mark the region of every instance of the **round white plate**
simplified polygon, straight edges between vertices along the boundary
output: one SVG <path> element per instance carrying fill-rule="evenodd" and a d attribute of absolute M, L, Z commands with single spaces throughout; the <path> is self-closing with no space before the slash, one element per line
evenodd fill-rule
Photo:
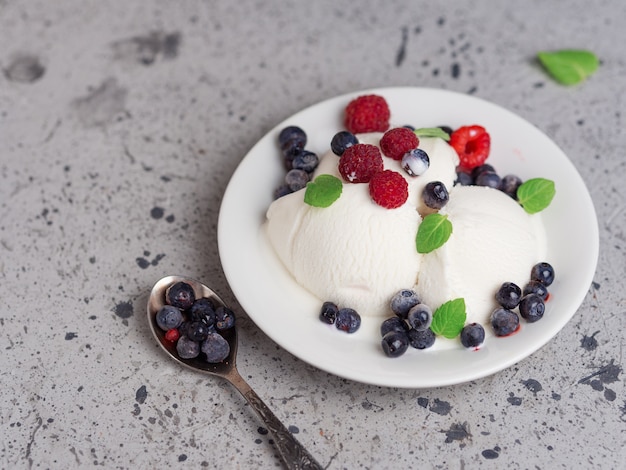
<path fill-rule="evenodd" d="M 226 277 L 235 295 L 252 320 L 274 341 L 300 359 L 325 371 L 351 380 L 382 386 L 413 388 L 435 387 L 466 382 L 495 373 L 520 361 L 544 345 L 563 328 L 580 306 L 591 284 L 597 262 L 599 242 L 596 214 L 589 194 L 578 172 L 563 152 L 544 134 L 522 118 L 496 105 L 471 96 L 443 90 L 406 87 L 365 90 L 337 97 L 309 107 L 280 123 L 253 147 L 237 168 L 226 190 L 219 213 L 218 236 L 219 252 Z M 556 270 L 556 280 L 550 289 L 551 295 L 544 318 L 535 324 L 523 323 L 521 331 L 510 337 L 489 339 L 479 351 L 469 351 L 460 346 L 446 349 L 437 348 L 421 351 L 411 348 L 400 358 L 387 358 L 381 350 L 379 330 L 381 320 L 364 317 L 361 329 L 351 336 L 318 320 L 321 301 L 293 281 L 273 252 L 262 229 L 266 211 L 272 200 L 273 191 L 282 181 L 284 174 L 276 136 L 286 125 L 297 125 L 306 131 L 309 139 L 306 148 L 321 155 L 327 151 L 333 134 L 342 129 L 343 109 L 356 96 L 372 93 L 383 95 L 391 108 L 391 126 L 411 125 L 419 127 L 483 125 L 493 138 L 490 162 L 500 174 L 513 173 L 524 179 L 543 177 L 555 181 L 557 193 L 551 204 L 542 214 L 548 236 L 548 260 Z"/>

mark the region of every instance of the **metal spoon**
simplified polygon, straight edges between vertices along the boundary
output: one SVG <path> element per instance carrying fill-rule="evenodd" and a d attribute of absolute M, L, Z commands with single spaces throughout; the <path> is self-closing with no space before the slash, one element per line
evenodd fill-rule
<path fill-rule="evenodd" d="M 170 286 L 181 281 L 191 285 L 197 298 L 208 298 L 220 305 L 225 305 L 219 296 L 205 285 L 193 279 L 177 276 L 167 276 L 158 281 L 154 286 L 150 294 L 147 307 L 148 321 L 152 332 L 162 349 L 181 365 L 199 372 L 224 378 L 236 388 L 256 412 L 272 435 L 275 444 L 286 468 L 291 469 L 319 469 L 323 468 L 294 437 L 256 393 L 244 380 L 239 373 L 236 367 L 237 339 L 236 326 L 226 331 L 223 335 L 230 345 L 230 353 L 226 360 L 220 363 L 209 363 L 200 356 L 192 359 L 185 359 L 180 357 L 177 352 L 175 343 L 165 339 L 165 332 L 156 324 L 156 314 L 165 303 L 165 293 Z"/>

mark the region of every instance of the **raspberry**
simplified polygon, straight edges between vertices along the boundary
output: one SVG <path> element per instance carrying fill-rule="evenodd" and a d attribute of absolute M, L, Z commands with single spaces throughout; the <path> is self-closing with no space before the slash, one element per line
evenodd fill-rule
<path fill-rule="evenodd" d="M 352 183 L 364 183 L 369 182 L 373 175 L 383 170 L 383 161 L 378 147 L 368 144 L 356 144 L 346 149 L 340 158 L 338 168 L 340 173 L 345 180 Z"/>
<path fill-rule="evenodd" d="M 393 209 L 399 207 L 405 203 L 408 197 L 408 185 L 405 179 L 400 173 L 390 170 L 385 170 L 374 175 L 370 181 L 369 186 L 370 195 L 377 204 L 388 209 Z"/>
<path fill-rule="evenodd" d="M 465 169 L 472 169 L 483 164 L 489 155 L 490 149 L 490 136 L 482 126 L 475 125 L 461 127 L 452 133 L 450 139 L 449 143 L 456 151 L 460 159 L 460 166 Z"/>
<path fill-rule="evenodd" d="M 380 146 L 383 154 L 388 157 L 394 160 L 401 160 L 405 153 L 417 148 L 419 144 L 419 140 L 413 131 L 407 128 L 399 127 L 401 128 L 394 128 L 386 132 L 380 140 Z"/>
<path fill-rule="evenodd" d="M 352 100 L 347 106 L 345 110 L 345 118 L 344 123 L 347 130 L 352 133 L 385 132 L 389 127 L 390 111 L 387 102 L 383 97 L 376 95 L 363 95 Z"/>

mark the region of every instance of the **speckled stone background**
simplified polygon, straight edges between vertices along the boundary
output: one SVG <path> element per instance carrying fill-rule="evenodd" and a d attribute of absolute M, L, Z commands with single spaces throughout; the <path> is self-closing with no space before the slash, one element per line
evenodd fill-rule
<path fill-rule="evenodd" d="M 239 370 L 302 443 L 329 469 L 429 468 L 444 469 L 483 468 L 622 468 L 626 459 L 626 391 L 624 383 L 626 308 L 625 122 L 626 60 L 624 53 L 626 5 L 622 0 L 493 2 L 484 0 L 434 2 L 416 1 L 138 1 L 0 1 L 0 374 L 1 468 L 275 468 L 281 466 L 268 434 L 237 392 L 226 383 L 183 370 L 165 356 L 151 336 L 144 315 L 149 289 L 163 275 L 178 273 L 204 280 L 236 306 L 219 264 L 216 230 L 221 197 L 232 173 L 251 146 L 276 124 L 304 107 L 342 93 L 371 87 L 401 85 L 436 87 L 469 93 L 513 110 L 548 134 L 571 158 L 591 191 L 598 216 L 601 247 L 597 272 L 583 305 L 570 323 L 547 346 L 510 369 L 472 383 L 436 389 L 408 390 L 368 386 L 335 377 L 305 364 L 273 343 L 242 313 Z M 583 84 L 568 89 L 550 80 L 533 59 L 539 50 L 589 48 L 601 57 L 601 69 Z"/>

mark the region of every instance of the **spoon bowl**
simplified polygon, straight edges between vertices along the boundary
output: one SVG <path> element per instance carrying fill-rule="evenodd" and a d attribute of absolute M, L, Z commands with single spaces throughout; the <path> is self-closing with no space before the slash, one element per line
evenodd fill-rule
<path fill-rule="evenodd" d="M 189 369 L 209 375 L 221 377 L 228 381 L 237 389 L 259 416 L 273 437 L 274 442 L 286 468 L 291 469 L 319 469 L 323 468 L 294 437 L 269 408 L 239 374 L 236 365 L 236 359 L 238 342 L 237 337 L 236 324 L 231 328 L 220 333 L 226 340 L 230 347 L 229 355 L 222 362 L 216 363 L 209 363 L 202 353 L 197 357 L 190 359 L 180 357 L 177 351 L 175 342 L 166 339 L 165 332 L 158 325 L 156 321 L 156 314 L 166 303 L 166 293 L 168 288 L 177 282 L 184 282 L 190 285 L 193 289 L 196 299 L 208 298 L 217 306 L 227 306 L 220 297 L 211 289 L 197 280 L 180 276 L 166 276 L 158 281 L 152 288 L 147 305 L 147 313 L 149 326 L 160 347 L 173 359 L 181 365 Z"/>

